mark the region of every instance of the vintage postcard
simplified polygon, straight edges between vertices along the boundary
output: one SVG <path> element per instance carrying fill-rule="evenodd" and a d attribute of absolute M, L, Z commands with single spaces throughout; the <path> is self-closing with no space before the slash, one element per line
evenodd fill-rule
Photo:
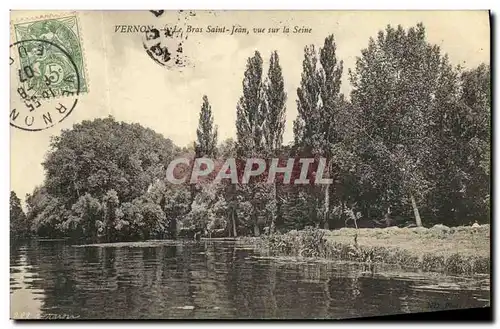
<path fill-rule="evenodd" d="M 490 12 L 486 11 L 257 11 L 124 10 L 118 11 L 12 11 L 10 18 L 10 134 L 11 142 L 10 243 L 10 315 L 13 320 L 55 319 L 341 319 L 490 307 L 490 188 L 491 126 Z"/>

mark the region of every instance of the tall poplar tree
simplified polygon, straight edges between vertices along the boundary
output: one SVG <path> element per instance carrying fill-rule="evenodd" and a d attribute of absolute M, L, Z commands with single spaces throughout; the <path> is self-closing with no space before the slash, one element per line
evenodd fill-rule
<path fill-rule="evenodd" d="M 260 54 L 257 50 L 253 57 L 248 58 L 243 80 L 243 94 L 237 104 L 237 117 L 236 121 L 237 137 L 237 153 L 241 160 L 245 160 L 249 158 L 261 156 L 265 149 L 264 129 L 265 115 L 265 110 L 263 81 L 263 61 Z M 233 187 L 233 194 L 239 193 L 247 203 L 251 204 L 250 213 L 240 211 L 241 216 L 250 216 L 253 227 L 254 235 L 258 236 L 260 233 L 258 222 L 259 214 L 259 205 L 262 201 L 257 198 L 258 188 L 251 180 L 248 184 L 242 184 L 239 188 Z M 239 210 L 243 210 L 243 203 L 239 202 L 241 206 Z"/>
<path fill-rule="evenodd" d="M 265 147 L 274 155 L 282 146 L 285 122 L 285 118 L 287 95 L 284 88 L 284 81 L 277 51 L 274 51 L 270 57 L 270 62 L 266 81 L 264 85 L 264 111 L 265 115 L 264 128 Z"/>
<path fill-rule="evenodd" d="M 343 69 L 343 62 L 336 59 L 336 46 L 333 34 L 325 38 L 323 47 L 319 50 L 319 64 L 317 54 L 313 45 L 306 47 L 304 52 L 303 69 L 301 83 L 297 91 L 297 100 L 298 116 L 294 123 L 295 142 L 297 147 L 327 159 L 326 168 L 327 173 L 332 174 L 332 155 L 333 147 L 342 140 L 336 122 L 338 113 L 346 107 L 343 100 L 343 96 L 340 92 L 341 80 Z M 330 189 L 331 185 L 324 185 L 323 190 L 323 224 L 327 227 L 329 221 Z"/>
<path fill-rule="evenodd" d="M 276 157 L 282 146 L 285 121 L 285 116 L 287 95 L 284 88 L 284 81 L 277 51 L 271 53 L 267 79 L 264 86 L 263 110 L 265 115 L 264 127 L 263 131 L 266 151 L 271 157 Z M 270 203 L 271 215 L 271 221 L 270 232 L 274 232 L 277 217 L 280 216 L 280 204 L 278 196 L 278 188 L 275 179 L 272 189 L 272 195 Z"/>
<path fill-rule="evenodd" d="M 293 124 L 295 143 L 296 147 L 301 148 L 306 148 L 311 152 L 319 151 L 320 145 L 315 141 L 319 134 L 320 100 L 320 85 L 317 78 L 317 57 L 314 45 L 305 46 L 304 52 L 303 69 L 301 76 L 300 86 L 297 90 L 297 105 L 298 115 Z"/>
<path fill-rule="evenodd" d="M 260 54 L 257 50 L 253 57 L 248 58 L 243 81 L 243 94 L 240 98 L 237 104 L 237 116 L 236 123 L 239 154 L 244 156 L 249 157 L 262 150 L 264 146 L 263 127 L 265 119 L 265 115 L 262 107 L 264 94 L 262 82 L 263 70 L 263 61 Z"/>
<path fill-rule="evenodd" d="M 218 129 L 216 125 L 214 127 L 214 118 L 208 98 L 205 94 L 203 97 L 203 103 L 199 115 L 199 121 L 197 131 L 197 141 L 195 145 L 195 151 L 197 157 L 202 156 L 213 158 L 216 156 L 217 145 Z"/>

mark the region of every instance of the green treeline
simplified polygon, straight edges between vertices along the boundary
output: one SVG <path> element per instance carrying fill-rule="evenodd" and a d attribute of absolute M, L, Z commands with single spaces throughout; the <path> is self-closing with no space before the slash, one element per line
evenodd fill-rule
<path fill-rule="evenodd" d="M 293 122 L 294 141 L 283 146 L 287 95 L 278 52 L 272 52 L 267 69 L 258 50 L 248 60 L 243 76 L 241 97 L 235 106 L 237 138 L 219 142 L 216 123 L 208 97 L 202 99 L 196 141 L 192 147 L 180 148 L 161 135 L 139 125 L 118 122 L 111 118 L 84 121 L 54 138 L 44 163 L 45 182 L 26 197 L 26 216 L 15 193 L 11 193 L 11 230 L 15 236 L 30 234 L 47 237 L 83 237 L 90 241 L 119 241 L 174 237 L 181 228 L 190 228 L 208 236 L 257 236 L 265 232 L 284 231 L 312 226 L 333 229 L 356 224 L 368 226 L 386 224 L 429 226 L 438 223 L 453 226 L 490 221 L 490 66 L 483 64 L 471 69 L 454 66 L 438 46 L 427 43 L 423 24 L 407 29 L 388 26 L 371 39 L 356 60 L 355 67 L 347 71 L 352 91 L 348 97 L 340 92 L 344 71 L 343 62 L 336 55 L 337 45 L 332 34 L 319 46 L 305 46 L 300 85 L 295 96 L 298 115 Z M 247 184 L 231 184 L 228 179 L 195 184 L 173 185 L 165 180 L 166 169 L 171 160 L 188 154 L 196 158 L 204 156 L 223 160 L 232 157 L 244 160 L 251 157 L 267 158 L 293 158 L 319 156 L 326 158 L 326 171 L 335 182 L 330 185 L 289 185 L 251 181 Z"/>

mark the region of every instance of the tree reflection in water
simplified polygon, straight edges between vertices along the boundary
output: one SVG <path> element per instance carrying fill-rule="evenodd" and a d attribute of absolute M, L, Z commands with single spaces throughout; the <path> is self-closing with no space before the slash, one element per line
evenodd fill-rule
<path fill-rule="evenodd" d="M 12 310 L 23 310 L 24 305 L 30 305 L 32 314 L 62 314 L 78 316 L 83 319 L 198 318 L 341 318 L 427 311 L 439 308 L 459 308 L 480 307 L 489 304 L 489 284 L 481 289 L 461 289 L 455 290 L 415 289 L 420 285 L 460 279 L 441 276 L 417 277 L 382 275 L 372 268 L 357 264 L 318 262 L 293 259 L 262 258 L 254 251 L 237 247 L 231 242 L 202 242 L 197 243 L 166 245 L 151 247 L 73 247 L 62 242 L 32 242 L 28 245 L 14 245 L 11 249 L 11 296 Z"/>

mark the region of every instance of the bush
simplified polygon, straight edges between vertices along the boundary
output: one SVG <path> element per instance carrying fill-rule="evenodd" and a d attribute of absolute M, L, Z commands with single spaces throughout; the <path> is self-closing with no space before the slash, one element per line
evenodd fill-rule
<path fill-rule="evenodd" d="M 272 253 L 281 255 L 284 254 L 303 257 L 324 257 L 326 254 L 326 240 L 324 237 L 326 231 L 315 229 L 307 226 L 304 230 L 300 231 L 293 230 L 285 234 L 276 234 L 270 235 L 267 239 L 269 248 Z"/>

